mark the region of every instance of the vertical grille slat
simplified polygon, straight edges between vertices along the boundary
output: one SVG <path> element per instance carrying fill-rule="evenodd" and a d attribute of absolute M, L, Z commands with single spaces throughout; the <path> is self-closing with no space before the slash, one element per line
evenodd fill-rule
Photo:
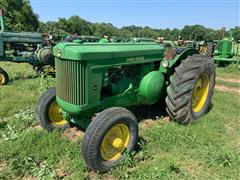
<path fill-rule="evenodd" d="M 82 93 L 82 98 L 83 102 L 86 102 L 85 95 L 85 68 L 83 65 L 82 67 L 83 81 L 83 85 L 84 85 Z"/>
<path fill-rule="evenodd" d="M 56 60 L 56 78 L 57 84 L 56 88 L 57 92 L 57 96 L 63 100 L 74 105 L 80 106 L 86 104 L 85 97 L 85 69 L 84 62 L 82 61 L 61 60 L 60 60 Z"/>

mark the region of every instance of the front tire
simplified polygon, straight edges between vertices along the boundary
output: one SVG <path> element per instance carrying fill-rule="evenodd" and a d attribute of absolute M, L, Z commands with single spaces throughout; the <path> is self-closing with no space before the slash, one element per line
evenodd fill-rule
<path fill-rule="evenodd" d="M 1 68 L 0 69 L 0 85 L 4 85 L 8 84 L 9 80 L 9 77 L 6 71 Z"/>
<path fill-rule="evenodd" d="M 209 57 L 201 55 L 194 55 L 190 56 L 185 60 L 175 69 L 175 73 L 170 77 L 170 84 L 167 88 L 167 92 L 166 103 L 167 107 L 166 109 L 171 119 L 181 124 L 187 125 L 187 124 L 191 123 L 208 112 L 211 104 L 211 99 L 213 94 L 213 90 L 215 85 L 215 66 L 213 61 Z"/>
<path fill-rule="evenodd" d="M 44 67 L 39 65 L 34 65 L 32 66 L 34 71 L 36 75 L 40 75 L 44 73 Z"/>
<path fill-rule="evenodd" d="M 97 115 L 95 119 L 91 122 L 84 135 L 82 146 L 82 151 L 83 157 L 89 169 L 90 169 L 96 172 L 103 172 L 108 171 L 112 167 L 116 165 L 124 156 L 124 152 L 127 151 L 129 152 L 133 150 L 138 138 L 138 122 L 135 116 L 131 112 L 124 108 L 114 107 L 105 110 Z"/>
<path fill-rule="evenodd" d="M 49 131 L 51 131 L 55 129 L 59 129 L 63 130 L 69 128 L 70 128 L 70 123 L 66 120 L 64 118 L 61 114 L 61 109 L 59 105 L 57 104 L 56 99 L 56 89 L 54 88 L 50 88 L 40 97 L 37 103 L 35 110 L 35 115 L 37 120 L 41 126 L 45 129 Z"/>

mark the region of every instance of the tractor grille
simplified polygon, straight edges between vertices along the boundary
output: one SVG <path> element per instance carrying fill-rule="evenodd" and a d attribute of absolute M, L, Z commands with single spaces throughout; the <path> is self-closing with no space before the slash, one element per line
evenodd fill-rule
<path fill-rule="evenodd" d="M 71 104 L 79 106 L 83 105 L 86 103 L 85 94 L 85 70 L 84 61 L 80 61 L 62 60 L 56 60 L 56 86 L 57 96 L 63 100 Z"/>

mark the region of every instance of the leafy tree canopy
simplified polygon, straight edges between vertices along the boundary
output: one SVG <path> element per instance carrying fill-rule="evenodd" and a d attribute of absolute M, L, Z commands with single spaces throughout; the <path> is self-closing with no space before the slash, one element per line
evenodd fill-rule
<path fill-rule="evenodd" d="M 144 27 L 132 25 L 119 28 L 115 27 L 110 23 L 92 23 L 81 18 L 77 15 L 72 16 L 68 19 L 64 18 L 59 18 L 57 22 L 49 21 L 45 23 L 38 21 L 38 15 L 35 14 L 32 9 L 29 0 L 0 0 L 0 7 L 4 9 L 6 18 L 6 23 L 7 27 L 11 30 L 18 31 L 36 31 L 39 27 L 42 32 L 52 31 L 51 30 L 53 26 L 58 27 L 60 34 L 65 34 L 92 35 L 100 37 L 104 36 L 125 38 L 136 37 L 155 38 L 162 37 L 168 40 L 176 40 L 180 37 L 185 40 L 195 40 L 199 41 L 204 40 L 208 40 L 221 39 L 222 34 L 222 30 L 215 30 L 207 28 L 201 25 L 187 25 L 181 30 L 176 28 L 172 29 L 154 29 L 147 26 Z M 234 29 L 234 40 L 240 40 L 240 27 L 236 26 Z"/>
<path fill-rule="evenodd" d="M 7 27 L 9 30 L 20 31 L 35 31 L 38 29 L 39 25 L 38 16 L 34 13 L 30 4 L 29 0 L 0 0 L 0 7 L 4 10 L 6 19 L 6 23 Z"/>

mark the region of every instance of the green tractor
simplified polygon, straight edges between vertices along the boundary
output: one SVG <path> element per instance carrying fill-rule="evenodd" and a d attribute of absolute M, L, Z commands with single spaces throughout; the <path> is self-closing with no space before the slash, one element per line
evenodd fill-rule
<path fill-rule="evenodd" d="M 200 54 L 205 55 L 207 54 L 207 50 L 208 46 L 206 41 L 201 41 L 189 40 L 185 40 L 187 41 L 180 40 L 180 46 L 178 47 L 187 48 L 192 48 L 196 49 L 199 53 Z"/>
<path fill-rule="evenodd" d="M 152 42 L 106 43 L 67 43 L 62 42 L 53 47 L 53 53 L 55 57 L 56 79 L 56 88 L 51 88 L 41 95 L 37 103 L 35 111 L 36 118 L 43 128 L 49 131 L 57 129 L 63 130 L 75 125 L 84 130 L 85 132 L 82 144 L 82 151 L 83 157 L 89 169 L 98 172 L 106 172 L 121 161 L 127 153 L 133 151 L 138 139 L 138 121 L 134 114 L 127 108 L 140 105 L 151 105 L 165 99 L 166 105 L 166 110 L 172 120 L 180 124 L 186 125 L 194 122 L 209 111 L 215 83 L 215 66 L 211 58 L 198 54 L 197 50 L 189 48 L 180 51 L 176 48 L 170 51 L 160 44 Z"/>
<path fill-rule="evenodd" d="M 233 30 L 230 30 L 229 37 L 224 37 L 222 40 L 218 41 L 209 42 L 208 45 L 208 51 L 207 55 L 213 59 L 215 63 L 219 64 L 220 65 L 224 65 L 232 63 L 239 64 L 240 60 L 240 41 L 234 41 L 233 36 Z"/>
<path fill-rule="evenodd" d="M 0 9 L 0 61 L 7 61 L 19 63 L 24 62 L 31 64 L 36 72 L 39 73 L 43 70 L 43 66 L 48 65 L 54 67 L 54 57 L 52 52 L 52 48 L 60 39 L 64 37 L 59 36 L 57 32 L 53 33 L 43 33 L 21 32 L 12 32 L 6 31 L 4 15 L 3 10 Z M 0 85 L 6 85 L 9 81 L 9 77 L 6 71 L 0 67 Z"/>

